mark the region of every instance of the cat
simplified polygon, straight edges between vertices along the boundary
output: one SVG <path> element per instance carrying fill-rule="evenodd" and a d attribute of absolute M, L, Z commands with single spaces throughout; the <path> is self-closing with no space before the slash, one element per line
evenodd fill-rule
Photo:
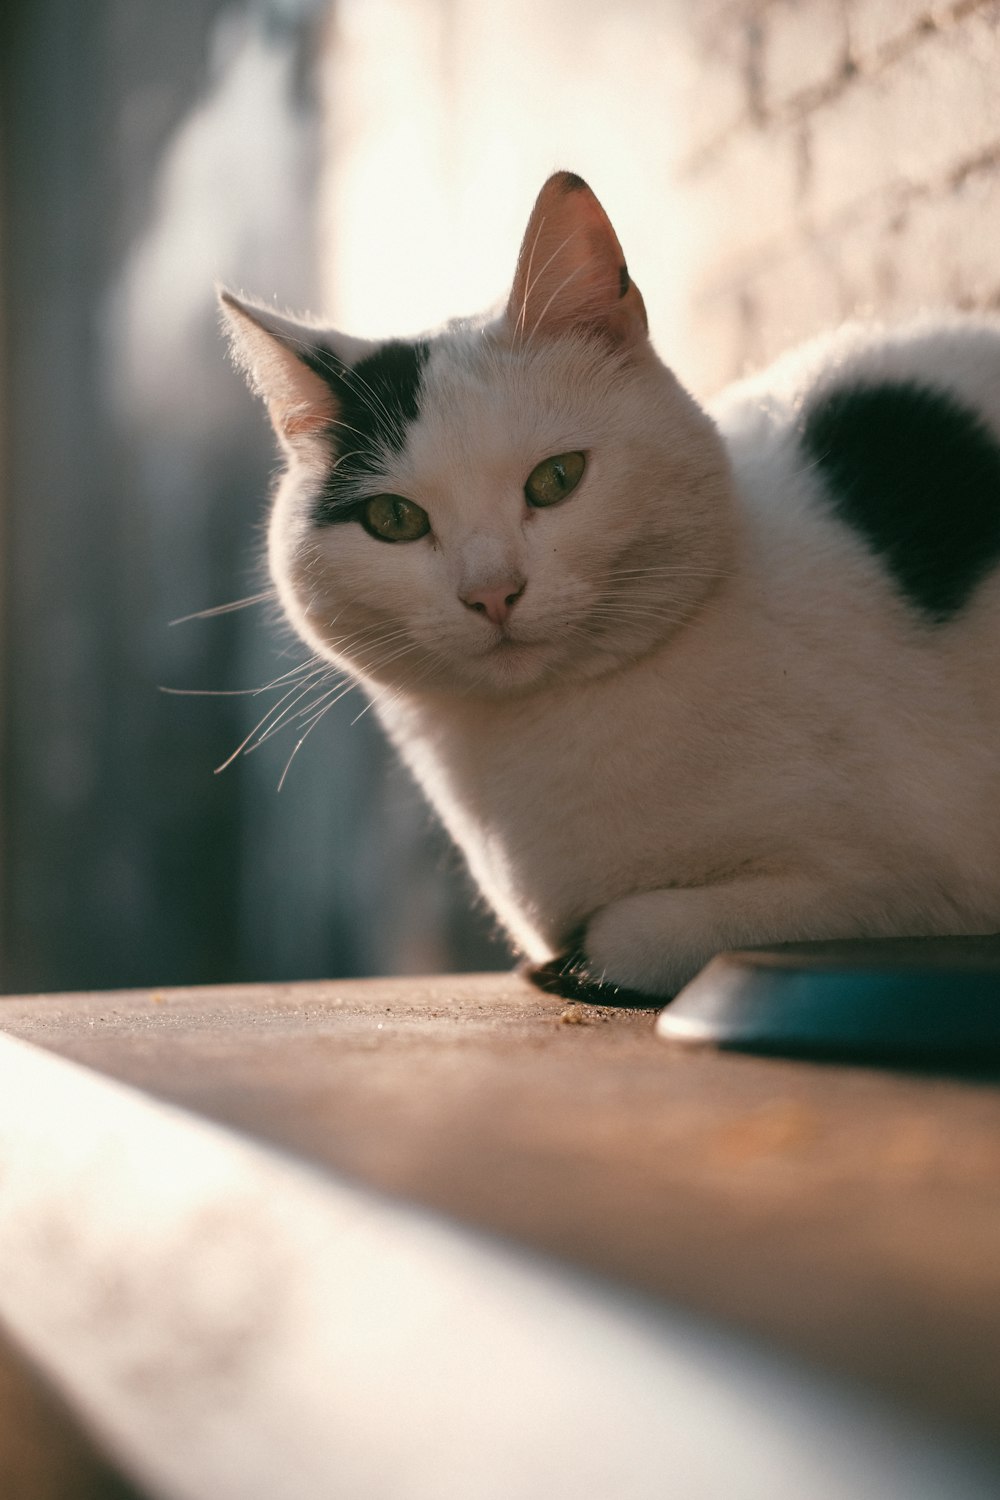
<path fill-rule="evenodd" d="M 996 932 L 1000 914 L 1000 319 L 956 316 L 891 332 L 848 326 L 727 390 L 704 411 L 652 349 L 643 302 L 604 209 L 580 177 L 561 171 L 545 182 L 529 219 L 508 301 L 498 316 L 455 322 L 419 341 L 368 342 L 220 293 L 235 358 L 266 403 L 287 464 L 269 520 L 269 565 L 285 612 L 305 643 L 362 683 L 391 739 L 464 854 L 478 886 L 539 979 L 613 1001 L 669 998 L 718 950 L 792 940 Z"/>

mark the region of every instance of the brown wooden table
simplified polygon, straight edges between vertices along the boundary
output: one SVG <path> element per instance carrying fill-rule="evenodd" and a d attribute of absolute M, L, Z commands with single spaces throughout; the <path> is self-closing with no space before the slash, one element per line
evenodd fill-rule
<path fill-rule="evenodd" d="M 992 1442 L 1000 1442 L 1000 1092 L 989 1077 L 953 1077 L 724 1055 L 667 1044 L 653 1036 L 653 1013 L 567 1005 L 508 975 L 5 998 L 0 1003 L 0 1029 L 342 1174 L 549 1253 L 750 1333 L 927 1418 Z"/>

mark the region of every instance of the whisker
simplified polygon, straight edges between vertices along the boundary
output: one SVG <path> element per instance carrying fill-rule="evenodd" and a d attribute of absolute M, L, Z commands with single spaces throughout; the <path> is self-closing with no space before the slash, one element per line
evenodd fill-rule
<path fill-rule="evenodd" d="M 254 696 L 266 690 L 262 688 L 234 689 L 183 689 L 160 685 L 157 690 L 167 695 L 176 696 Z"/>
<path fill-rule="evenodd" d="M 314 663 L 315 658 L 308 658 L 265 684 L 253 688 L 239 689 L 184 689 L 160 685 L 158 690 L 166 695 L 179 696 L 258 696 L 269 691 L 277 690 L 291 678 L 298 675 Z"/>
<path fill-rule="evenodd" d="M 322 330 L 316 329 L 317 341 L 313 342 L 303 338 L 288 338 L 287 342 L 309 356 L 311 363 L 322 371 L 339 379 L 348 381 L 360 395 L 364 403 L 373 414 L 380 415 L 392 425 L 394 418 L 386 403 L 366 378 L 358 375 L 357 368 L 346 364 L 335 353 L 317 342 Z M 358 429 L 341 421 L 334 421 L 331 425 L 364 436 Z M 365 450 L 364 456 L 378 457 Z"/>
<path fill-rule="evenodd" d="M 338 672 L 332 687 L 327 687 L 302 708 L 298 708 L 280 727 L 276 722 L 265 729 L 260 738 L 253 742 L 246 754 L 260 746 L 282 727 L 286 728 L 297 720 L 302 720 L 307 724 L 312 717 L 320 718 L 341 699 L 361 685 L 358 679 L 343 672 Z"/>
<path fill-rule="evenodd" d="M 529 283 L 527 279 L 519 323 L 523 329 L 526 317 L 528 299 L 535 286 L 549 266 L 565 249 L 572 239 L 582 232 L 574 228 L 552 252 Z M 583 267 L 576 267 L 550 297 L 538 318 L 526 342 L 529 347 L 546 313 L 554 300 Z M 531 258 L 533 258 L 545 221 L 543 217 L 532 248 Z M 528 276 L 530 277 L 531 263 L 529 259 Z"/>
<path fill-rule="evenodd" d="M 277 785 L 277 791 L 281 792 L 293 761 L 302 745 L 322 718 L 343 698 L 360 685 L 357 681 L 352 679 L 338 694 L 308 721 L 304 730 L 295 744 L 285 764 Z"/>
<path fill-rule="evenodd" d="M 565 289 L 584 269 L 583 264 L 573 268 L 570 272 L 554 290 L 539 313 L 528 340 L 529 346 L 543 322 L 548 310 Z"/>
<path fill-rule="evenodd" d="M 252 753 L 282 729 L 286 728 L 304 715 L 310 713 L 317 703 L 342 687 L 348 675 L 343 670 L 327 663 L 325 671 L 312 681 L 302 685 L 301 689 L 280 712 L 276 712 L 270 720 L 265 716 L 264 727 L 257 726 L 261 731 L 250 745 L 246 747 L 245 754 Z M 299 707 L 303 700 L 315 692 L 320 688 L 320 696 Z M 331 680 L 334 686 L 328 688 L 324 685 Z M 279 703 L 274 709 L 281 708 Z"/>
<path fill-rule="evenodd" d="M 278 791 L 283 787 L 292 762 L 305 740 L 323 717 L 338 703 L 362 685 L 346 669 L 324 664 L 291 689 L 274 705 L 239 746 L 226 765 L 241 753 L 251 754 L 277 733 L 297 720 L 303 723 L 304 727 L 287 760 L 278 783 Z M 402 650 L 392 651 L 364 668 L 375 673 L 416 648 L 405 629 L 396 627 L 380 634 L 368 635 L 363 630 L 334 643 L 334 650 L 380 650 L 405 638 L 408 643 Z M 324 673 L 337 680 L 304 706 L 297 706 L 315 689 L 317 676 L 322 679 Z"/>
<path fill-rule="evenodd" d="M 267 711 L 260 720 L 224 762 L 214 769 L 216 775 L 228 768 L 244 749 L 255 737 L 259 731 L 268 721 L 273 713 L 280 708 L 283 703 L 294 695 L 301 694 L 302 683 L 294 683 L 278 702 L 269 706 Z M 316 669 L 311 675 L 315 676 L 328 669 L 324 666 Z"/>
<path fill-rule="evenodd" d="M 361 683 L 355 679 L 351 679 L 346 682 L 341 681 L 337 686 L 328 690 L 306 708 L 300 711 L 295 717 L 302 719 L 306 732 L 331 709 L 353 691 L 360 689 Z"/>
<path fill-rule="evenodd" d="M 517 321 L 514 332 L 519 343 L 523 335 L 526 323 L 528 297 L 533 287 L 532 270 L 534 258 L 547 217 L 543 216 L 540 221 L 529 254 L 525 275 L 525 288 Z"/>
<path fill-rule="evenodd" d="M 392 425 L 399 419 L 391 411 L 383 398 L 365 377 L 359 375 L 355 367 L 350 372 L 353 384 L 362 396 L 369 411 L 374 415 L 381 415 Z"/>
<path fill-rule="evenodd" d="M 255 605 L 273 600 L 277 597 L 275 588 L 271 588 L 242 599 L 190 613 L 167 622 L 169 627 L 199 619 L 205 619 L 219 616 L 244 609 Z"/>
<path fill-rule="evenodd" d="M 690 577 L 703 578 L 712 578 L 724 576 L 736 576 L 734 571 L 714 568 L 692 568 L 680 565 L 663 564 L 624 569 L 610 569 L 606 576 L 610 578 L 686 578 Z"/>

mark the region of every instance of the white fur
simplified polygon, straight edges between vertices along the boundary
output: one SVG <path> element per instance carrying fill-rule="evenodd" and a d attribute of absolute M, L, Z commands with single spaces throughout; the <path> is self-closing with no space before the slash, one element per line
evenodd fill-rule
<path fill-rule="evenodd" d="M 653 994 L 670 994 L 721 948 L 803 938 L 991 931 L 1000 927 L 1000 585 L 991 577 L 952 623 L 930 626 L 901 599 L 869 550 L 830 514 L 796 452 L 793 427 L 804 393 L 847 369 L 859 377 L 917 376 L 970 400 L 1000 437 L 1000 323 L 961 319 L 893 334 L 846 330 L 721 397 L 709 422 L 643 341 L 617 352 L 577 331 L 512 343 L 499 328 L 450 330 L 432 346 L 417 425 L 374 488 L 402 493 L 428 510 L 433 534 L 414 543 L 384 545 L 353 524 L 317 528 L 308 518 L 316 489 L 316 455 L 293 459 L 276 501 L 270 532 L 271 565 L 286 611 L 308 642 L 364 680 L 386 729 L 464 853 L 479 886 L 520 949 L 536 961 L 558 954 L 579 934 L 596 977 Z M 522 494 L 526 476 L 543 457 L 578 448 L 590 455 L 580 489 L 553 509 L 529 511 Z M 506 637 L 460 599 L 469 588 L 526 579 Z"/>

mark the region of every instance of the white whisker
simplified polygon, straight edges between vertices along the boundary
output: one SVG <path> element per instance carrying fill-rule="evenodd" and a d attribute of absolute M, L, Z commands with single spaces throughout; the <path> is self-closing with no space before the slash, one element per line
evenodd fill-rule
<path fill-rule="evenodd" d="M 309 696 L 317 685 L 315 681 L 297 695 L 262 731 L 245 750 L 245 754 L 250 754 L 259 748 L 282 729 L 287 727 L 304 713 L 308 713 L 318 700 L 314 699 L 302 709 L 295 706 L 305 697 Z M 337 682 L 334 688 L 326 690 L 327 693 L 337 690 L 343 680 L 341 675 L 337 673 Z M 329 680 L 325 676 L 321 681 Z M 336 669 L 331 669 L 331 673 Z"/>
<path fill-rule="evenodd" d="M 199 619 L 207 619 L 238 611 L 261 603 L 273 601 L 277 596 L 275 588 L 270 588 L 256 594 L 234 601 L 187 614 L 167 622 L 169 627 Z"/>
<path fill-rule="evenodd" d="M 530 274 L 532 262 L 545 220 L 543 217 L 533 244 L 526 277 L 526 283 L 521 312 L 518 322 L 523 334 L 526 318 L 528 300 L 538 282 L 555 259 L 562 254 L 573 238 L 582 233 L 579 228 L 572 230 L 551 253 L 532 279 Z M 531 333 L 526 341 L 521 341 L 523 347 L 530 347 L 531 342 L 553 301 L 583 266 L 577 266 L 549 298 L 536 321 Z"/>
<path fill-rule="evenodd" d="M 268 721 L 273 713 L 280 708 L 283 703 L 294 695 L 301 695 L 302 683 L 294 683 L 276 704 L 271 705 L 266 713 L 224 762 L 214 769 L 216 775 L 228 768 Z M 327 670 L 327 666 L 322 666 L 315 669 L 310 675 L 314 677 Z"/>
<path fill-rule="evenodd" d="M 291 678 L 300 674 L 315 662 L 315 658 L 308 658 L 265 684 L 253 688 L 239 689 L 183 689 L 160 685 L 158 691 L 173 696 L 258 696 L 267 692 L 276 690 L 287 683 Z"/>
<path fill-rule="evenodd" d="M 533 328 L 527 342 L 529 346 L 542 324 L 549 309 L 569 284 L 586 268 L 582 264 L 573 268 L 570 272 L 555 289 L 547 300 L 537 317 Z"/>

